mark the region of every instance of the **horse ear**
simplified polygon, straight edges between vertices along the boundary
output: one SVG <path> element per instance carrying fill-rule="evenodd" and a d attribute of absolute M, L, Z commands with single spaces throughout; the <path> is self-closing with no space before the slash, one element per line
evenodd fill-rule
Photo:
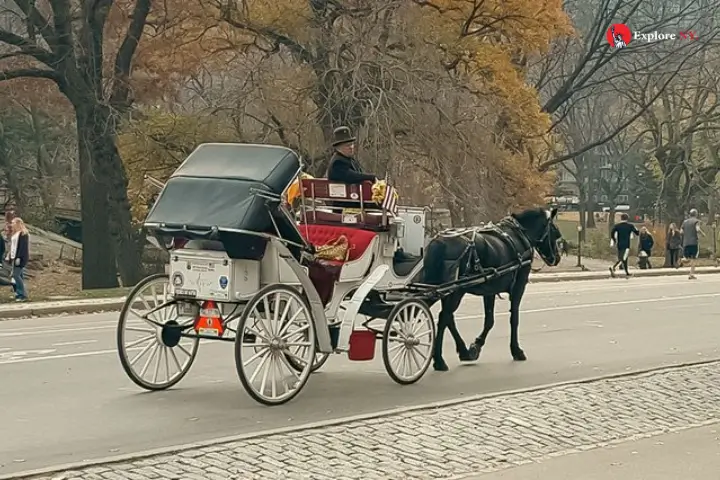
<path fill-rule="evenodd" d="M 550 212 L 550 214 L 549 219 L 553 220 L 556 218 L 558 211 L 558 209 L 557 208 L 553 208 Z"/>

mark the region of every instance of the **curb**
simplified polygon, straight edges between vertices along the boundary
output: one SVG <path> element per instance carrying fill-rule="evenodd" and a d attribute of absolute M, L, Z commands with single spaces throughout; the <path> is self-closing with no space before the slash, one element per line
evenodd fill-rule
<path fill-rule="evenodd" d="M 13 308 L 3 309 L 0 306 L 0 321 L 14 319 L 30 317 L 66 314 L 87 314 L 121 310 L 125 302 L 125 298 L 115 298 L 111 299 L 99 299 L 92 303 L 76 304 L 72 304 L 73 300 L 68 300 L 66 304 L 59 300 L 56 304 L 46 305 L 39 303 L 35 305 L 30 304 L 25 308 Z"/>
<path fill-rule="evenodd" d="M 531 274 L 530 279 L 530 283 L 541 283 L 554 282 L 577 281 L 607 279 L 612 279 L 607 271 L 577 272 L 549 273 L 543 273 Z M 674 276 L 687 276 L 689 273 L 689 269 L 661 269 L 639 270 L 633 270 L 632 273 L 633 278 L 659 277 Z M 720 274 L 720 267 L 696 267 L 696 274 Z M 618 278 L 624 279 L 621 273 L 618 273 Z"/>
<path fill-rule="evenodd" d="M 720 356 L 709 359 L 647 368 L 623 372 L 552 383 L 524 388 L 475 395 L 407 407 L 402 407 L 340 418 L 315 422 L 289 427 L 284 427 L 167 447 L 159 448 L 84 461 L 74 462 L 22 472 L 0 475 L 0 480 L 30 480 L 45 476 L 110 464 L 123 463 L 159 456 L 179 453 L 195 449 L 254 439 L 260 439 L 276 435 L 286 434 L 344 425 L 360 421 L 364 421 L 416 412 L 429 411 L 441 408 L 455 406 L 477 401 L 554 389 L 574 385 L 581 385 L 605 381 L 618 380 L 630 377 L 644 377 L 668 373 L 679 369 L 720 363 Z"/>
<path fill-rule="evenodd" d="M 85 314 L 120 311 L 126 301 L 126 297 L 119 298 L 112 298 L 92 300 L 80 300 L 87 303 L 79 304 L 72 300 L 54 302 L 54 304 L 31 304 L 4 309 L 0 305 L 0 321 L 31 317 L 39 317 L 66 314 Z M 609 274 L 602 271 L 595 271 L 591 272 L 576 272 L 544 273 L 530 274 L 530 283 L 545 283 L 579 281 L 610 279 Z M 636 270 L 632 273 L 634 278 L 677 276 L 687 276 L 690 270 L 684 269 L 652 269 L 650 270 Z M 698 274 L 720 274 L 720 267 L 698 267 L 696 270 Z"/>

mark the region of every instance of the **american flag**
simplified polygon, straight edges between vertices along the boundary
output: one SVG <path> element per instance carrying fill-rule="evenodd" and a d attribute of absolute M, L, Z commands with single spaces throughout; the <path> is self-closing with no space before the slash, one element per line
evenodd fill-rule
<path fill-rule="evenodd" d="M 389 183 L 386 187 L 385 197 L 382 204 L 382 208 L 392 213 L 393 215 L 397 215 L 398 211 L 398 207 L 396 197 L 396 191 Z"/>

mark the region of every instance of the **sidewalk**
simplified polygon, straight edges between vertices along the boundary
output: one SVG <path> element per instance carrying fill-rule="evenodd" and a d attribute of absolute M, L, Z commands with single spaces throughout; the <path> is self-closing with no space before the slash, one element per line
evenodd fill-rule
<path fill-rule="evenodd" d="M 110 311 L 118 311 L 123 307 L 126 297 L 115 297 L 111 298 L 101 298 L 15 303 L 0 304 L 0 320 L 18 318 L 67 314 L 95 313 Z M 531 274 L 530 283 L 542 283 L 589 280 L 610 279 L 609 273 L 606 269 L 595 271 L 563 271 L 555 273 L 548 273 L 557 270 L 547 267 L 537 274 Z M 688 275 L 689 268 L 669 269 L 631 270 L 635 277 L 682 276 Z M 697 267 L 697 275 L 720 274 L 720 267 Z M 618 280 L 625 280 L 620 274 Z"/>
<path fill-rule="evenodd" d="M 464 480 L 624 480 L 708 480 L 720 478 L 720 426 L 716 424 L 663 435 L 613 446 L 549 459 L 538 463 L 532 463 L 491 473 L 464 477 Z"/>

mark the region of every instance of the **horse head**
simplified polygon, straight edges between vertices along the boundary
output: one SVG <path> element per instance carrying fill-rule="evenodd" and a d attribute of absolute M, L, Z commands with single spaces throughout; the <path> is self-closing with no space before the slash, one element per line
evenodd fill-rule
<path fill-rule="evenodd" d="M 532 245 L 544 261 L 549 266 L 557 266 L 561 260 L 561 254 L 559 246 L 559 242 L 562 238 L 561 233 L 554 222 L 557 215 L 558 209 L 547 210 L 542 208 L 536 208 L 523 211 L 523 212 L 511 215 L 523 229 L 525 234 Z"/>

